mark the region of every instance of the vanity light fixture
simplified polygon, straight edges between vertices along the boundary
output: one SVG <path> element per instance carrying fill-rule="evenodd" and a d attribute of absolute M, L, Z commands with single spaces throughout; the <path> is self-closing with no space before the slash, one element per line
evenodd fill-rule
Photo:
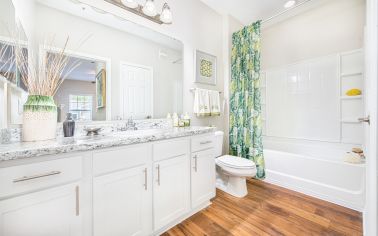
<path fill-rule="evenodd" d="M 293 7 L 296 3 L 296 1 L 294 0 L 289 0 L 291 1 L 287 1 L 284 6 L 285 8 L 289 8 Z"/>
<path fill-rule="evenodd" d="M 155 7 L 154 0 L 146 0 L 146 2 L 143 8 L 143 13 L 148 16 L 153 17 L 155 17 L 157 14 L 156 5 Z"/>
<path fill-rule="evenodd" d="M 121 0 L 122 4 L 123 4 L 127 7 L 134 9 L 138 7 L 140 5 L 134 0 Z"/>
<path fill-rule="evenodd" d="M 146 0 L 145 4 L 143 5 L 138 4 L 136 0 L 103 0 L 105 1 L 116 6 L 128 11 L 145 18 L 159 24 L 172 24 L 172 13 L 170 8 L 168 4 L 164 3 L 161 14 L 158 14 L 158 13 L 154 0 Z"/>
<path fill-rule="evenodd" d="M 166 24 L 168 24 L 172 23 L 172 13 L 168 4 L 166 2 L 163 7 L 162 12 L 160 16 L 160 20 Z"/>

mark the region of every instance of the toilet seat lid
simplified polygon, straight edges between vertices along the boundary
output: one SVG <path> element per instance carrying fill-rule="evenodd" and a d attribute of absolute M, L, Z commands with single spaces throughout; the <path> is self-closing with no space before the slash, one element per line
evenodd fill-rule
<path fill-rule="evenodd" d="M 253 161 L 243 158 L 235 156 L 227 155 L 225 155 L 218 158 L 216 160 L 220 162 L 220 164 L 230 167 L 234 168 L 247 169 L 255 168 L 255 164 Z"/>

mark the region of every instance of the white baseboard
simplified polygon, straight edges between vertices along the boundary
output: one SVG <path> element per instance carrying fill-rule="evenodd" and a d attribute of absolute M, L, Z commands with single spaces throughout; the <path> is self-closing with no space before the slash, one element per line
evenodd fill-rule
<path fill-rule="evenodd" d="M 363 211 L 364 206 L 363 204 L 364 194 L 359 192 L 352 192 L 341 189 L 305 179 L 270 170 L 266 170 L 266 179 L 263 181 L 282 187 L 314 197 L 323 200 L 342 206 L 348 208 L 361 212 Z"/>

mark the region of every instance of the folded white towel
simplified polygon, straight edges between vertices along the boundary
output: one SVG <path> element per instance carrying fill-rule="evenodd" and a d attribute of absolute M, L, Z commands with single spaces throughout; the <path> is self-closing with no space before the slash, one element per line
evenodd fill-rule
<path fill-rule="evenodd" d="M 210 101 L 209 94 L 208 90 L 201 89 L 197 88 L 198 89 L 195 89 L 194 107 L 193 110 L 194 114 L 199 117 L 204 116 L 210 116 Z"/>
<path fill-rule="evenodd" d="M 210 110 L 211 116 L 220 116 L 221 113 L 220 108 L 220 93 L 217 91 L 209 91 L 210 97 Z"/>

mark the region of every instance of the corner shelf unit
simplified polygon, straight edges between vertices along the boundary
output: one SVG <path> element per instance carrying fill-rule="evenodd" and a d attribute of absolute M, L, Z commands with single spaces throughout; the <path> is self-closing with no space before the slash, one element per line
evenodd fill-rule
<path fill-rule="evenodd" d="M 340 135 L 342 143 L 359 144 L 363 144 L 364 129 L 362 124 L 357 119 L 364 116 L 364 59 L 363 50 L 360 49 L 339 54 L 339 71 L 340 93 L 340 109 L 341 135 Z M 356 88 L 362 90 L 362 95 L 354 96 L 347 96 L 346 92 L 352 88 Z"/>

